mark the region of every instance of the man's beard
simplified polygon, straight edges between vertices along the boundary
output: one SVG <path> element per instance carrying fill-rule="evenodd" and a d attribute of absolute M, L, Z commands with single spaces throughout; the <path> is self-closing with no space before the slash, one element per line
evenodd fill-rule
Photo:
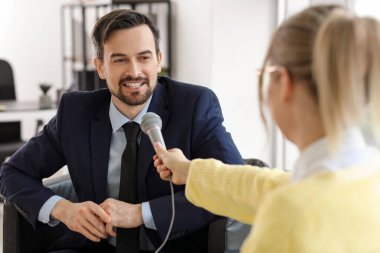
<path fill-rule="evenodd" d="M 116 96 L 117 98 L 126 104 L 130 106 L 136 106 L 144 104 L 151 96 L 153 92 L 153 91 L 150 85 L 149 79 L 140 77 L 136 78 L 127 77 L 127 78 L 122 79 L 119 81 L 119 85 L 120 89 L 119 90 L 115 92 L 111 90 L 112 95 Z M 134 92 L 127 94 L 129 95 L 124 95 L 121 90 L 122 83 L 127 82 L 125 81 L 132 82 L 134 81 L 139 82 L 144 81 L 143 85 L 146 85 L 147 87 L 146 91 L 142 94 L 138 94 L 141 92 Z"/>

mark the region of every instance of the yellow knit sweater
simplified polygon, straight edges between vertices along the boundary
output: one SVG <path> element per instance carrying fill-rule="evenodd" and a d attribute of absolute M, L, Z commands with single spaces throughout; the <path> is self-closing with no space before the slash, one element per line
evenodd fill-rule
<path fill-rule="evenodd" d="M 192 161 L 186 188 L 186 196 L 193 203 L 217 214 L 230 217 L 245 223 L 252 224 L 253 228 L 242 247 L 241 252 L 245 253 L 252 252 L 283 252 L 296 253 L 300 252 L 317 253 L 335 252 L 340 253 L 356 252 L 360 253 L 373 252 L 380 253 L 380 170 L 371 169 L 364 176 L 362 171 L 369 169 L 364 167 L 347 168 L 334 173 L 330 172 L 323 172 L 317 173 L 297 183 L 289 183 L 290 174 L 280 170 L 266 169 L 257 167 L 237 165 L 226 165 L 214 159 L 200 160 Z"/>

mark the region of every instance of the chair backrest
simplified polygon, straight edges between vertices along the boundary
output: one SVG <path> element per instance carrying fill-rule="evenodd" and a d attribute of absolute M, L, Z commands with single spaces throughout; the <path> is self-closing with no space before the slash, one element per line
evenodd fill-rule
<path fill-rule="evenodd" d="M 13 121 L 11 122 L 0 122 L 0 145 L 4 143 L 8 143 L 17 141 L 21 141 L 21 122 L 17 121 Z"/>
<path fill-rule="evenodd" d="M 13 73 L 12 67 L 11 66 L 7 61 L 0 59 L 0 100 L 16 100 L 15 87 Z"/>

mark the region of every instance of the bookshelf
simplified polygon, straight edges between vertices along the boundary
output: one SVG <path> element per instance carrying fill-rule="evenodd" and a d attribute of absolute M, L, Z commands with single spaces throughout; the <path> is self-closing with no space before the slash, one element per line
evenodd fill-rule
<path fill-rule="evenodd" d="M 162 68 L 165 75 L 170 75 L 171 71 L 171 5 L 170 0 L 115 0 L 110 3 L 98 4 L 87 4 L 83 3 L 73 4 L 66 4 L 61 6 L 61 24 L 62 76 L 62 90 L 72 89 L 75 90 L 93 90 L 106 87 L 105 81 L 100 79 L 97 74 L 93 63 L 93 59 L 95 55 L 91 39 L 91 32 L 97 20 L 107 13 L 113 10 L 122 8 L 135 10 L 145 14 L 157 25 L 160 30 L 161 34 L 160 48 L 163 54 Z"/>

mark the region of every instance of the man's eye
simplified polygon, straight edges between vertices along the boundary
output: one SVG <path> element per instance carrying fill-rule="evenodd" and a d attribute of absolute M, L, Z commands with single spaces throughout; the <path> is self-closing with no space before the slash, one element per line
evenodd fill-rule
<path fill-rule="evenodd" d="M 115 63 L 121 63 L 127 61 L 125 59 L 122 58 L 114 60 Z"/>
<path fill-rule="evenodd" d="M 149 60 L 150 58 L 150 56 L 141 56 L 141 59 L 145 61 L 145 60 Z"/>

